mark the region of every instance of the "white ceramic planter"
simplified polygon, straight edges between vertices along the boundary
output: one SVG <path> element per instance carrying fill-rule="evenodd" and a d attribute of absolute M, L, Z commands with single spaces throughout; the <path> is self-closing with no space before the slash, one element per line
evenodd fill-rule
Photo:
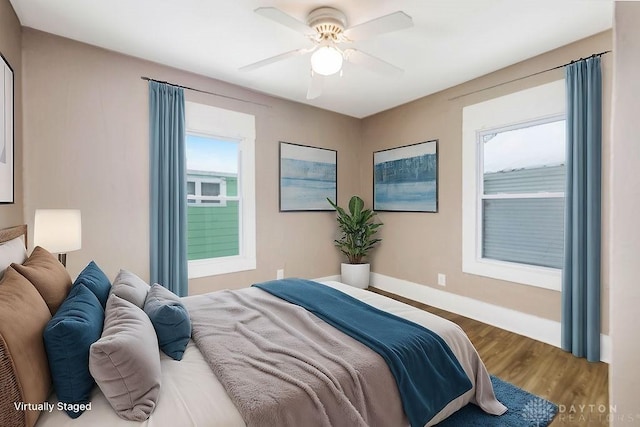
<path fill-rule="evenodd" d="M 355 264 L 341 263 L 341 281 L 346 284 L 362 289 L 366 289 L 369 285 L 370 273 L 370 264 Z"/>

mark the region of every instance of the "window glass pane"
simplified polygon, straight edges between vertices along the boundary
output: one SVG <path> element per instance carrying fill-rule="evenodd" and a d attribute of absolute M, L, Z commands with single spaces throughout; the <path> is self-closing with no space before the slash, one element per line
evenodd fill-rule
<path fill-rule="evenodd" d="M 202 182 L 201 185 L 201 192 L 202 196 L 219 196 L 220 194 L 220 183 Z"/>
<path fill-rule="evenodd" d="M 562 268 L 563 256 L 564 198 L 527 198 L 523 199 L 514 198 L 510 199 L 483 199 L 482 245 L 483 249 L 482 257 L 498 260 L 555 268 Z"/>
<path fill-rule="evenodd" d="M 188 206 L 188 260 L 194 260 L 239 255 L 239 236 L 238 232 L 239 220 L 239 201 L 228 201 L 225 207 L 206 207 Z"/>
<path fill-rule="evenodd" d="M 547 192 L 564 192 L 565 170 L 566 120 L 560 120 L 504 131 L 482 135 L 484 194 Z"/>
<path fill-rule="evenodd" d="M 201 198 L 197 204 L 190 203 L 187 209 L 188 221 L 188 260 L 196 260 L 239 255 L 240 228 L 239 215 L 239 201 L 234 201 L 206 200 L 207 197 L 224 196 L 229 194 L 229 188 L 237 188 L 239 155 L 238 142 L 218 140 L 213 138 L 197 136 L 188 134 L 186 139 L 187 169 L 187 179 L 199 179 Z"/>
<path fill-rule="evenodd" d="M 565 165 L 556 165 L 558 166 L 538 167 L 525 169 L 511 170 L 488 173 L 484 173 L 484 194 L 495 194 L 549 192 L 564 192 L 565 188 Z"/>
<path fill-rule="evenodd" d="M 209 137 L 205 137 L 187 134 L 186 141 L 186 159 L 188 171 L 203 171 L 209 173 L 213 172 L 237 175 L 238 171 L 238 160 L 239 150 L 238 143 L 231 141 L 219 140 Z"/>
<path fill-rule="evenodd" d="M 195 182 L 191 181 L 188 181 L 187 184 L 187 195 L 195 195 Z"/>
<path fill-rule="evenodd" d="M 195 194 L 195 189 L 196 183 L 192 181 L 188 181 L 187 184 L 187 203 L 191 204 L 195 204 L 196 203 Z M 193 197 L 188 197 L 191 196 Z"/>
<path fill-rule="evenodd" d="M 201 185 L 201 192 L 202 196 L 211 197 L 215 197 L 220 196 L 220 187 L 221 187 L 220 183 L 202 182 Z M 200 203 L 207 204 L 220 204 L 220 200 L 208 200 L 204 198 Z"/>

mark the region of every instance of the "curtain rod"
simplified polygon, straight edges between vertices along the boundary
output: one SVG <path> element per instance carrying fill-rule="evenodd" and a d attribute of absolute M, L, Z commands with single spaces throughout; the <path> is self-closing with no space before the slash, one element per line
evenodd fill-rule
<path fill-rule="evenodd" d="M 602 52 L 593 54 L 586 58 L 581 58 L 577 60 L 573 60 L 567 63 L 547 69 L 533 73 L 528 75 L 516 78 L 511 80 L 473 91 L 456 96 L 448 99 L 448 101 L 456 100 L 457 99 L 473 94 L 491 89 L 531 77 L 551 71 L 565 67 L 576 62 L 590 58 L 607 54 L 611 52 L 611 50 L 607 50 Z"/>
<path fill-rule="evenodd" d="M 269 105 L 243 99 L 221 94 L 204 90 L 198 89 L 169 82 L 155 79 L 144 76 L 140 76 L 142 80 L 151 81 L 158 82 L 156 83 L 161 83 L 180 88 L 197 92 L 208 94 L 215 96 L 247 103 L 261 106 L 271 108 L 271 106 Z"/>

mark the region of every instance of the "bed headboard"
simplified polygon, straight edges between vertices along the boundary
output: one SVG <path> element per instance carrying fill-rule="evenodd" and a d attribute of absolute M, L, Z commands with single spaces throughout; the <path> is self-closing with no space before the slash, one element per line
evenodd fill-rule
<path fill-rule="evenodd" d="M 27 224 L 20 225 L 2 229 L 0 229 L 0 244 L 5 242 L 16 238 L 22 236 L 24 236 L 25 249 L 27 246 L 27 226 Z"/>

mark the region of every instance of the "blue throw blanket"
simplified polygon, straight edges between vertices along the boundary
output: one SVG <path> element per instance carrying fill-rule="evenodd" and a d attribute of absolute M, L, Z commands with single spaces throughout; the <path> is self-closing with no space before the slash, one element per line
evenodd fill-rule
<path fill-rule="evenodd" d="M 451 401 L 471 389 L 472 385 L 457 359 L 448 346 L 437 334 L 415 323 L 378 309 L 328 286 L 302 279 L 283 279 L 253 285 L 275 296 L 304 308 L 339 330 L 366 345 L 385 359 L 396 381 L 405 412 L 412 427 L 422 427 L 447 405 Z"/>

